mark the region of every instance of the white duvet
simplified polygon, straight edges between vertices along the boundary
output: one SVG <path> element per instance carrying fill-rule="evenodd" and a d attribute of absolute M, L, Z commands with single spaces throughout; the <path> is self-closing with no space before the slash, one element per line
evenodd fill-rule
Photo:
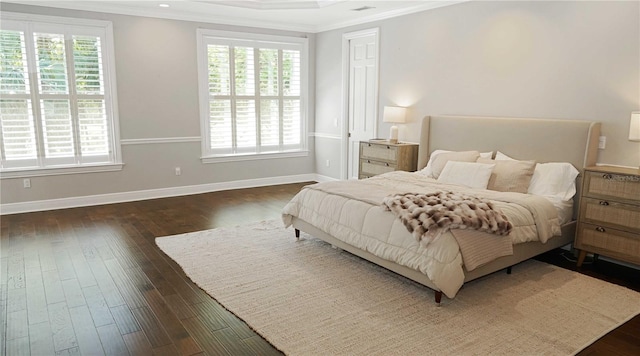
<path fill-rule="evenodd" d="M 291 226 L 293 216 L 301 219 L 342 241 L 379 257 L 422 272 L 448 297 L 453 298 L 464 282 L 463 262 L 457 242 L 450 232 L 443 233 L 427 246 L 423 248 L 394 214 L 381 206 L 383 197 L 397 193 L 430 193 L 443 190 L 460 192 L 491 200 L 497 208 L 501 209 L 514 227 L 510 235 L 514 244 L 534 240 L 545 242 L 553 236 L 560 235 L 560 225 L 555 207 L 546 199 L 528 194 L 499 192 L 472 189 L 456 185 L 442 184 L 421 174 L 396 171 L 363 180 L 356 180 L 320 183 L 305 187 L 283 208 L 283 220 L 286 226 Z"/>

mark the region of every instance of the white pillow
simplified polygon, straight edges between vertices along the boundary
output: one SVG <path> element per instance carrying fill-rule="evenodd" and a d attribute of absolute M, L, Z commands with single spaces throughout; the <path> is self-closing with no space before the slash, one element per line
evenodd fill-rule
<path fill-rule="evenodd" d="M 434 174 L 433 168 L 433 164 L 434 160 L 439 154 L 446 153 L 454 152 L 455 151 L 443 150 L 436 150 L 431 153 L 431 154 L 426 166 L 418 173 L 426 175 L 429 177 L 433 178 L 437 178 L 437 175 Z M 479 153 L 480 157 L 485 158 L 492 158 L 493 154 L 492 150 L 491 152 L 487 152 Z"/>
<path fill-rule="evenodd" d="M 470 162 L 448 161 L 437 179 L 441 183 L 446 183 L 462 185 L 476 189 L 486 189 L 495 164 L 489 164 Z"/>
<path fill-rule="evenodd" d="M 535 169 L 527 193 L 541 196 L 558 198 L 562 201 L 569 201 L 576 193 L 576 188 L 575 181 L 579 172 L 572 164 L 560 162 L 552 162 L 548 163 L 538 163 Z"/>
<path fill-rule="evenodd" d="M 445 166 L 449 161 L 470 162 L 476 162 L 479 157 L 479 151 L 463 151 L 461 152 L 452 152 L 442 153 L 436 156 L 433 161 L 431 169 L 433 178 L 437 179 L 441 173 Z"/>
<path fill-rule="evenodd" d="M 495 160 L 516 160 L 506 155 L 499 151 L 497 151 L 496 154 Z"/>
<path fill-rule="evenodd" d="M 431 153 L 431 154 L 428 161 L 426 166 L 421 170 L 418 172 L 421 174 L 428 175 L 426 176 L 432 177 L 432 167 L 434 159 L 437 155 L 442 153 L 449 152 L 451 151 L 441 150 L 436 150 Z"/>

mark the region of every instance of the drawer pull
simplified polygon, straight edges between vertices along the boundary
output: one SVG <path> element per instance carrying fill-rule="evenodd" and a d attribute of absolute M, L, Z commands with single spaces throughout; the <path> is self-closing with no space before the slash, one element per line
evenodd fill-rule
<path fill-rule="evenodd" d="M 605 232 L 606 232 L 605 228 L 599 226 L 595 228 L 596 231 L 604 233 Z"/>
<path fill-rule="evenodd" d="M 612 174 L 603 174 L 603 179 L 610 180 L 613 178 Z"/>
<path fill-rule="evenodd" d="M 606 206 L 610 205 L 609 204 L 609 202 L 605 201 L 601 201 L 600 200 L 599 205 Z"/>
<path fill-rule="evenodd" d="M 367 163 L 371 163 L 371 161 L 369 160 L 367 160 Z"/>
<path fill-rule="evenodd" d="M 385 163 L 385 167 L 386 165 L 388 168 L 389 164 L 390 163 Z"/>

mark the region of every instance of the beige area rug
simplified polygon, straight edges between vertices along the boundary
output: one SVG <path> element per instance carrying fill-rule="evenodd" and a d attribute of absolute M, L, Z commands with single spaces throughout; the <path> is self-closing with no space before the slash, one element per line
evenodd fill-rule
<path fill-rule="evenodd" d="M 640 293 L 564 269 L 533 260 L 515 266 L 511 275 L 499 272 L 466 284 L 454 299 L 444 299 L 440 308 L 434 304 L 433 291 L 349 254 L 332 248 L 323 242 L 303 233 L 297 242 L 292 229 L 284 229 L 280 221 L 268 221 L 234 228 L 223 228 L 155 239 L 159 247 L 179 264 L 194 282 L 249 325 L 277 348 L 289 355 L 404 355 L 421 354 L 456 355 L 479 354 L 525 355 L 536 354 L 566 355 L 576 353 L 612 329 L 640 313 Z"/>

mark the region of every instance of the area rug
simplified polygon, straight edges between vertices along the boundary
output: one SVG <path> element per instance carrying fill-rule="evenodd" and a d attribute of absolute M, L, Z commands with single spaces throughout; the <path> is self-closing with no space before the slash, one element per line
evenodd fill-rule
<path fill-rule="evenodd" d="M 485 354 L 502 355 L 548 354 L 559 355 L 574 354 L 640 312 L 640 293 L 548 264 L 532 260 L 514 266 L 512 275 L 499 272 L 466 284 L 454 299 L 443 298 L 442 306 L 437 307 L 433 299 L 433 291 L 327 244 L 303 233 L 297 242 L 292 229 L 284 229 L 280 221 L 267 221 L 233 228 L 223 228 L 160 238 L 155 241 L 161 249 L 179 264 L 193 281 L 277 348 L 288 355 L 424 355 L 428 354 L 451 355 Z"/>

